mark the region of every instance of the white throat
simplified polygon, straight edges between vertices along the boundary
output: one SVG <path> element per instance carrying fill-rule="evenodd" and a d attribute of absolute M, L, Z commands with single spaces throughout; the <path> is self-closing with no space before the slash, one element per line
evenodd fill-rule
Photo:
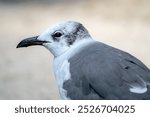
<path fill-rule="evenodd" d="M 70 64 L 68 60 L 71 57 L 81 50 L 81 49 L 90 44 L 95 42 L 94 40 L 90 39 L 85 39 L 83 40 L 82 40 L 76 43 L 69 48 L 69 50 L 68 50 L 59 56 L 54 59 L 54 65 L 53 63 L 55 77 L 60 93 L 62 98 L 64 99 L 68 99 L 68 97 L 66 95 L 67 92 L 63 89 L 63 85 L 64 81 L 65 81 L 71 78 L 70 69 Z"/>

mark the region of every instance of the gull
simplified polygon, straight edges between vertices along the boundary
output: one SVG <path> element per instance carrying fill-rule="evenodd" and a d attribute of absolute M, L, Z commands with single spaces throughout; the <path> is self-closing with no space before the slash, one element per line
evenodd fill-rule
<path fill-rule="evenodd" d="M 116 48 L 93 39 L 86 28 L 80 23 L 75 21 L 64 21 L 51 26 L 43 33 L 39 36 L 30 37 L 23 40 L 17 45 L 17 48 L 26 47 L 36 45 L 41 45 L 47 48 L 54 56 L 54 61 L 53 65 L 55 77 L 61 97 L 62 99 L 73 100 L 141 100 L 150 99 L 150 72 L 149 68 L 145 66 L 142 62 L 135 57 L 128 53 Z"/>

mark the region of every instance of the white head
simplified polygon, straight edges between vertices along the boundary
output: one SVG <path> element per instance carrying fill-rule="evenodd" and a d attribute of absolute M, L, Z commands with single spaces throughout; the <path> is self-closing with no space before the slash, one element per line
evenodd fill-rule
<path fill-rule="evenodd" d="M 62 54 L 68 50 L 69 50 L 69 48 L 79 41 L 85 39 L 90 39 L 91 37 L 90 35 L 83 25 L 77 22 L 71 21 L 67 21 L 65 22 L 59 23 L 54 25 L 49 28 L 43 33 L 39 36 L 26 39 L 20 42 L 17 47 L 26 47 L 32 45 L 41 45 L 45 46 L 48 50 L 50 50 L 55 57 L 56 57 Z M 34 38 L 34 41 L 31 40 Z"/>

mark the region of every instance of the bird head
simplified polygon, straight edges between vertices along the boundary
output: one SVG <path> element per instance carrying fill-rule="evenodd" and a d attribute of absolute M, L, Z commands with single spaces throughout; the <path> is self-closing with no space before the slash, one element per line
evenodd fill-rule
<path fill-rule="evenodd" d="M 39 36 L 38 36 L 27 38 L 21 41 L 17 46 L 17 48 L 24 47 L 26 47 L 36 45 L 41 45 L 45 47 L 49 50 L 50 50 L 52 54 L 56 57 L 59 56 L 67 51 L 74 45 L 80 41 L 84 39 L 89 39 L 91 37 L 90 35 L 84 26 L 78 22 L 72 21 L 65 21 L 67 22 L 62 22 L 54 25 L 50 27 L 44 32 Z"/>

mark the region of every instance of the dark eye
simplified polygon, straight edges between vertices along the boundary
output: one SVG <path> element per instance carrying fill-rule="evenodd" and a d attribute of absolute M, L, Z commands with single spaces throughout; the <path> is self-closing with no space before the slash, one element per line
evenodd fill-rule
<path fill-rule="evenodd" d="M 55 37 L 61 37 L 62 36 L 62 32 L 58 32 L 60 31 L 56 32 L 52 35 Z"/>

